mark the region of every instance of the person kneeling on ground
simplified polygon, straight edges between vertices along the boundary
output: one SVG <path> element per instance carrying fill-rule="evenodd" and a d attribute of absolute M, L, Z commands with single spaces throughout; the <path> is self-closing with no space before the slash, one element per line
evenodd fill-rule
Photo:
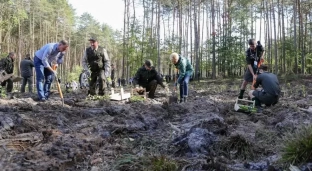
<path fill-rule="evenodd" d="M 180 103 L 185 102 L 187 101 L 188 91 L 188 84 L 193 73 L 193 68 L 190 62 L 187 58 L 181 57 L 176 53 L 172 53 L 170 56 L 170 59 L 175 66 L 179 71 L 179 73 L 177 81 L 174 86 L 177 87 L 178 82 L 180 85 Z"/>
<path fill-rule="evenodd" d="M 256 82 L 254 86 L 257 90 L 252 90 L 249 92 L 249 96 L 254 102 L 255 100 L 255 105 L 258 110 L 258 112 L 262 112 L 261 103 L 266 105 L 267 106 L 275 105 L 277 103 L 279 99 L 280 91 L 279 82 L 277 77 L 275 74 L 267 72 L 268 68 L 266 65 L 261 65 L 259 68 L 259 74 L 256 79 Z M 262 87 L 262 89 L 257 87 L 259 87 L 260 84 Z"/>
<path fill-rule="evenodd" d="M 155 98 L 155 91 L 157 87 L 157 84 L 159 84 L 164 88 L 165 88 L 168 93 L 168 90 L 167 85 L 164 84 L 163 81 L 162 77 L 160 75 L 155 69 L 153 66 L 153 62 L 150 60 L 146 60 L 144 64 L 141 68 L 139 68 L 134 78 L 133 77 L 133 82 L 134 86 L 138 85 L 144 88 L 146 88 L 146 92 L 149 92 L 148 97 L 151 98 Z"/>

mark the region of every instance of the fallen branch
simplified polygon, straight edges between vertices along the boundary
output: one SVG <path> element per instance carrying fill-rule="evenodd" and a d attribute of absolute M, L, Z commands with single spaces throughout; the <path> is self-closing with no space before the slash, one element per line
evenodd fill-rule
<path fill-rule="evenodd" d="M 311 105 L 308 109 L 300 108 L 299 109 L 299 110 L 312 114 L 312 108 Z"/>
<path fill-rule="evenodd" d="M 170 127 L 174 130 L 180 133 L 181 131 L 178 127 L 169 122 Z"/>

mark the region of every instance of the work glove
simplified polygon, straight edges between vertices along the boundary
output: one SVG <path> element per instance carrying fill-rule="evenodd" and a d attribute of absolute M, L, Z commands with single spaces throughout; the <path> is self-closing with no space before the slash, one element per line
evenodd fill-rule
<path fill-rule="evenodd" d="M 143 95 L 144 93 L 144 88 L 140 86 L 141 87 L 137 87 L 136 90 L 139 95 Z"/>

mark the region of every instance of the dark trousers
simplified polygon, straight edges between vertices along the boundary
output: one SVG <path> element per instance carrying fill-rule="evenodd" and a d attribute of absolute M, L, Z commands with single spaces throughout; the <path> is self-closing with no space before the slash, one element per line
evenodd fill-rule
<path fill-rule="evenodd" d="M 31 76 L 27 77 L 23 77 L 21 88 L 21 92 L 24 93 L 25 91 L 26 84 L 28 83 L 28 88 L 29 92 L 33 93 L 32 92 L 33 81 L 33 77 Z"/>
<path fill-rule="evenodd" d="M 275 95 L 270 95 L 272 94 L 266 93 L 263 89 L 260 91 L 257 90 L 253 91 L 252 95 L 259 100 L 261 104 L 266 104 L 264 105 L 269 106 L 277 104 L 279 100 L 279 96 Z"/>
<path fill-rule="evenodd" d="M 152 80 L 151 83 L 150 81 L 146 87 L 146 91 L 150 93 L 147 95 L 151 98 L 153 98 L 154 97 L 157 86 L 157 80 Z"/>
<path fill-rule="evenodd" d="M 99 90 L 98 94 L 101 95 L 105 95 L 106 82 L 104 72 L 104 70 L 101 70 L 97 72 L 91 72 L 91 78 L 89 84 L 89 89 L 90 87 L 89 94 L 92 95 L 96 95 L 96 87 L 97 79 L 100 79 L 98 80 L 99 86 Z"/>
<path fill-rule="evenodd" d="M 112 80 L 112 87 L 115 88 L 116 87 L 115 82 L 115 80 Z"/>
<path fill-rule="evenodd" d="M 1 86 L 4 87 L 6 86 L 6 89 L 7 93 L 11 93 L 13 89 L 13 81 L 10 79 L 7 80 L 1 83 Z"/>

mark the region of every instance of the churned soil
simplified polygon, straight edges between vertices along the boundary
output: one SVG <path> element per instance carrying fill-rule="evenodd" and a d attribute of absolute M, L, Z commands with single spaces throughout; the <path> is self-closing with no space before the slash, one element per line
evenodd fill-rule
<path fill-rule="evenodd" d="M 46 102 L 37 102 L 35 94 L 23 94 L 15 93 L 13 99 L 0 99 L 0 170 L 34 170 L 38 171 L 51 170 L 108 170 L 138 171 L 143 170 L 165 170 L 169 171 L 178 170 L 192 171 L 199 170 L 268 170 L 273 167 L 279 168 L 277 161 L 281 158 L 280 149 L 282 139 L 286 132 L 292 132 L 301 126 L 312 122 L 312 116 L 308 109 L 311 104 L 312 96 L 312 82 L 308 79 L 301 79 L 300 83 L 289 81 L 280 81 L 283 92 L 278 104 L 271 107 L 264 107 L 263 113 L 247 114 L 234 111 L 234 104 L 239 90 L 240 80 L 226 80 L 191 82 L 190 93 L 187 103 L 176 103 L 168 104 L 169 98 L 161 88 L 157 88 L 156 98 L 152 99 L 129 101 L 111 101 L 104 99 L 93 100 L 87 97 L 85 91 L 72 92 L 63 94 L 65 103 L 63 107 L 57 92 Z"/>

